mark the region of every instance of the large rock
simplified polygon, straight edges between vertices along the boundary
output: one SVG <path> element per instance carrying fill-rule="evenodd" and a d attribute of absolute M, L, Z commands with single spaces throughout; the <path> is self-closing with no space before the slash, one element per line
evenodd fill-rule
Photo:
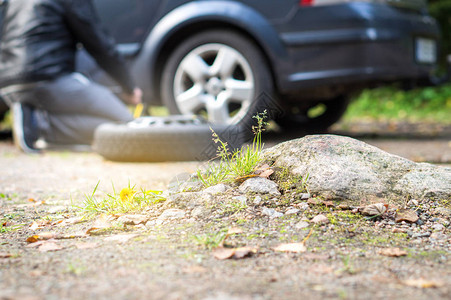
<path fill-rule="evenodd" d="M 389 200 L 404 200 L 410 197 L 417 199 L 451 199 L 451 168 L 440 167 L 424 163 L 416 163 L 398 156 L 392 155 L 368 144 L 351 138 L 331 135 L 318 135 L 316 136 L 309 136 L 279 144 L 264 151 L 264 159 L 269 162 L 273 162 L 275 167 L 286 169 L 289 175 L 304 178 L 308 178 L 307 182 L 310 192 L 327 198 L 355 200 L 371 200 L 377 198 L 383 198 Z"/>

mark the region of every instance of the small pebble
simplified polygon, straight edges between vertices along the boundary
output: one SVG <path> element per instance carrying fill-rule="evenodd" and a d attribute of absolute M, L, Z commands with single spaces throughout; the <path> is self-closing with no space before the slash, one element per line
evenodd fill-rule
<path fill-rule="evenodd" d="M 259 196 L 256 196 L 253 201 L 253 204 L 256 205 L 260 205 L 260 204 L 262 200 L 263 199 Z"/>
<path fill-rule="evenodd" d="M 300 210 L 305 211 L 305 210 L 309 209 L 309 205 L 305 202 L 303 202 L 297 205 L 297 206 Z"/>
<path fill-rule="evenodd" d="M 300 210 L 295 208 L 291 208 L 285 212 L 285 215 L 292 215 L 297 214 Z"/>
<path fill-rule="evenodd" d="M 301 200 L 306 200 L 310 198 L 311 196 L 311 194 L 309 193 L 302 193 L 301 196 Z"/>
<path fill-rule="evenodd" d="M 298 222 L 295 226 L 296 229 L 301 229 L 309 227 L 309 223 L 305 221 L 302 221 Z"/>
<path fill-rule="evenodd" d="M 329 223 L 329 219 L 325 216 L 320 214 L 320 215 L 315 216 L 311 221 L 316 224 L 325 224 Z"/>
<path fill-rule="evenodd" d="M 434 224 L 433 226 L 432 224 L 432 229 L 437 230 L 435 231 L 440 231 L 444 230 L 445 227 L 441 224 Z"/>
<path fill-rule="evenodd" d="M 440 232 L 435 232 L 431 234 L 430 233 L 430 238 L 435 240 L 439 240 L 440 241 L 445 240 L 447 239 L 447 235 Z"/>

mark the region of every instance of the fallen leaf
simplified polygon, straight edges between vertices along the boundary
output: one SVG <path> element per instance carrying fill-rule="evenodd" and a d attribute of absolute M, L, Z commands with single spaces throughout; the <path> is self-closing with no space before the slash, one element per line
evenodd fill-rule
<path fill-rule="evenodd" d="M 265 171 L 271 168 L 270 167 L 268 164 L 264 164 L 256 168 L 254 172 L 253 173 L 253 174 L 258 175 L 259 175 Z"/>
<path fill-rule="evenodd" d="M 99 244 L 95 242 L 80 242 L 82 243 L 78 243 L 74 246 L 78 249 L 90 249 L 98 247 Z"/>
<path fill-rule="evenodd" d="M 323 204 L 323 201 L 317 198 L 311 198 L 307 200 L 307 204 L 314 205 L 319 205 Z"/>
<path fill-rule="evenodd" d="M 46 220 L 41 220 L 37 221 L 33 221 L 31 225 L 30 224 L 29 229 L 35 231 L 35 230 L 44 228 L 45 226 L 50 224 L 50 221 Z"/>
<path fill-rule="evenodd" d="M 259 177 L 268 178 L 274 173 L 274 170 L 272 169 L 268 169 L 266 170 L 265 170 L 259 174 L 258 175 Z"/>
<path fill-rule="evenodd" d="M 83 218 L 81 217 L 73 217 L 71 218 L 70 218 L 62 220 L 62 222 L 57 225 L 61 226 L 64 226 L 76 224 L 83 222 Z"/>
<path fill-rule="evenodd" d="M 307 249 L 304 243 L 300 242 L 302 243 L 292 243 L 282 244 L 273 249 L 275 250 L 273 251 L 282 252 L 286 252 L 297 253 L 306 252 L 307 250 Z"/>
<path fill-rule="evenodd" d="M 57 237 L 57 234 L 50 232 L 44 232 L 42 233 L 28 237 L 26 240 L 29 243 L 34 243 L 41 240 L 47 240 L 52 239 Z"/>
<path fill-rule="evenodd" d="M 55 242 L 51 241 L 45 241 L 43 244 L 38 247 L 38 249 L 41 253 L 42 252 L 56 251 L 61 250 L 65 248 L 59 245 Z"/>
<path fill-rule="evenodd" d="M 407 222 L 413 223 L 417 222 L 419 218 L 416 212 L 412 210 L 408 209 L 400 209 L 400 210 L 396 212 L 395 221 L 396 222 L 406 221 Z"/>
<path fill-rule="evenodd" d="M 111 228 L 112 227 L 112 223 L 113 218 L 109 216 L 102 214 L 104 215 L 100 215 L 92 225 L 86 232 L 86 234 L 93 234 L 94 231 Z"/>
<path fill-rule="evenodd" d="M 429 280 L 423 279 L 410 279 L 402 281 L 402 283 L 408 286 L 419 288 L 437 288 L 443 286 L 443 283 L 438 281 Z"/>
<path fill-rule="evenodd" d="M 29 229 L 34 231 L 40 228 L 42 228 L 38 222 L 34 221 L 33 222 L 29 227 Z"/>
<path fill-rule="evenodd" d="M 125 243 L 129 241 L 129 240 L 138 236 L 140 236 L 137 234 L 118 234 L 120 235 L 109 236 L 111 237 L 107 237 L 103 240 L 108 241 L 112 241 L 120 243 Z"/>
<path fill-rule="evenodd" d="M 229 259 L 232 258 L 235 253 L 235 249 L 234 248 L 230 248 L 218 247 L 213 250 L 213 255 L 216 259 L 221 260 Z"/>
<path fill-rule="evenodd" d="M 239 247 L 241 248 L 236 248 L 235 251 L 234 258 L 239 259 L 241 259 L 248 256 L 256 253 L 257 251 L 257 249 L 256 248 L 248 247 Z"/>
<path fill-rule="evenodd" d="M 386 212 L 388 208 L 388 204 L 381 203 L 378 203 L 374 204 L 368 205 L 362 208 L 359 208 L 358 210 L 362 215 L 369 216 L 377 216 L 381 215 Z"/>
<path fill-rule="evenodd" d="M 117 221 L 122 223 L 126 225 L 133 225 L 144 224 L 149 220 L 149 216 L 145 215 L 123 215 L 118 218 Z"/>
<path fill-rule="evenodd" d="M 336 205 L 331 201 L 323 201 L 322 203 L 327 207 L 333 207 Z"/>
<path fill-rule="evenodd" d="M 0 258 L 9 258 L 13 256 L 13 254 L 9 253 L 0 252 Z"/>
<path fill-rule="evenodd" d="M 409 253 L 406 252 L 408 251 L 402 250 L 399 248 L 387 248 L 385 249 L 381 249 L 379 252 L 379 254 L 386 256 L 392 257 L 396 257 L 405 256 Z"/>
<path fill-rule="evenodd" d="M 240 259 L 244 258 L 252 254 L 254 254 L 258 251 L 256 248 L 248 247 L 232 248 L 218 247 L 213 250 L 213 255 L 216 259 L 220 260 L 231 259 L 231 258 Z"/>

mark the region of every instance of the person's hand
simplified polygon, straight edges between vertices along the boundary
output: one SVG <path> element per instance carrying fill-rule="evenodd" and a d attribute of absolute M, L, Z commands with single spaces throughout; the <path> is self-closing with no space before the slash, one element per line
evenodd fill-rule
<path fill-rule="evenodd" d="M 141 89 L 139 88 L 135 88 L 131 94 L 125 93 L 123 96 L 124 101 L 128 104 L 132 105 L 136 105 L 142 102 L 142 96 L 143 94 Z"/>

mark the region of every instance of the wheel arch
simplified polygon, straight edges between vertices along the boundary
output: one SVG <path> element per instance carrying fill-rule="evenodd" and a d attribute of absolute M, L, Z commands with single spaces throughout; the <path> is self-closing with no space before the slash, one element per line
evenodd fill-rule
<path fill-rule="evenodd" d="M 138 83 L 143 89 L 147 99 L 151 99 L 153 103 L 162 103 L 159 90 L 162 71 L 170 55 L 181 42 L 193 35 L 203 31 L 219 29 L 233 30 L 251 40 L 261 52 L 267 63 L 272 76 L 276 73 L 275 68 L 282 61 L 286 59 L 288 55 L 274 28 L 263 16 L 253 9 L 241 3 L 224 1 L 208 1 L 208 3 L 198 2 L 191 2 L 175 9 L 159 21 L 152 30 L 142 47 L 139 55 L 132 66 L 134 74 L 138 74 L 137 79 Z M 277 86 L 276 79 L 273 83 Z"/>

